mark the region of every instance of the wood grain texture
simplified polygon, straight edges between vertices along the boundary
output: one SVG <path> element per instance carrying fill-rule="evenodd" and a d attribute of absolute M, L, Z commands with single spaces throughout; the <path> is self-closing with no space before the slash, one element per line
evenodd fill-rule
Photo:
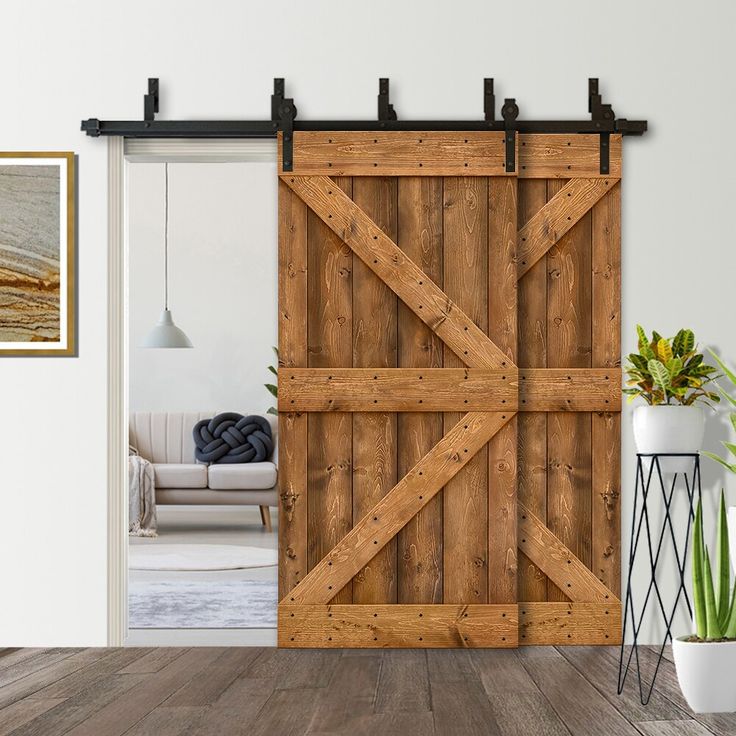
<path fill-rule="evenodd" d="M 621 465 L 621 421 L 619 400 L 613 411 L 600 411 L 592 414 L 592 570 L 611 590 L 620 590 L 621 581 L 621 525 L 620 521 Z M 620 242 L 621 204 L 621 187 L 618 183 L 594 207 L 592 213 L 592 323 L 595 336 L 592 347 L 592 364 L 620 372 L 621 340 L 621 246 Z"/>
<path fill-rule="evenodd" d="M 282 602 L 287 603 L 328 603 L 339 589 L 375 556 L 422 507 L 468 463 L 498 430 L 512 417 L 512 413 L 473 413 L 467 414 L 394 487 L 332 548 Z"/>
<path fill-rule="evenodd" d="M 279 369 L 307 366 L 307 206 L 280 180 L 278 184 L 279 212 Z M 298 583 L 307 570 L 307 415 L 288 411 L 279 413 L 279 472 L 280 494 L 279 519 L 279 593 L 281 598 Z"/>
<path fill-rule="evenodd" d="M 510 603 L 517 601 L 517 507 L 517 426 L 518 418 L 514 418 L 488 442 L 488 603 Z M 506 354 L 512 362 L 517 360 L 517 275 L 516 271 L 517 179 L 495 177 L 488 180 L 488 335 Z M 518 407 L 518 398 L 514 397 L 513 405 Z M 513 376 L 518 387 L 518 376 Z"/>
<path fill-rule="evenodd" d="M 456 647 L 455 651 L 424 649 L 291 649 L 261 648 L 214 650 L 200 648 L 174 670 L 170 666 L 182 656 L 181 650 L 161 668 L 161 658 L 150 649 L 138 651 L 139 660 L 127 666 L 137 672 L 94 678 L 92 671 L 102 655 L 121 662 L 121 649 L 82 651 L 33 674 L 34 682 L 25 684 L 22 699 L 18 699 L 17 680 L 0 689 L 0 702 L 11 704 L 0 709 L 0 735 L 47 736 L 75 731 L 100 736 L 180 736 L 197 734 L 239 736 L 283 734 L 322 736 L 340 734 L 400 736 L 444 736 L 457 733 L 560 736 L 685 735 L 731 736 L 736 730 L 736 714 L 692 714 L 681 695 L 668 647 L 648 707 L 641 706 L 635 678 L 628 680 L 622 696 L 615 693 L 619 648 L 614 646 L 554 646 L 541 644 L 514 649 Z M 69 671 L 56 668 L 75 657 L 80 664 L 78 683 L 91 683 L 71 697 L 51 699 L 39 696 L 32 688 L 41 679 L 52 689 Z M 554 628 L 553 608 L 535 611 L 522 608 L 519 614 L 534 621 L 521 628 L 547 637 Z M 568 615 L 565 604 L 551 604 L 566 621 L 584 613 L 586 632 L 594 632 L 590 624 L 605 616 L 588 604 L 572 604 Z M 639 647 L 644 678 L 650 677 L 658 658 L 654 648 Z M 180 693 L 200 705 L 171 705 Z M 560 621 L 558 631 L 566 639 L 567 630 Z M 249 661 L 244 669 L 238 651 Z M 455 628 L 464 628 L 463 618 Z"/>
<path fill-rule="evenodd" d="M 360 259 L 353 259 L 353 348 L 352 365 L 356 367 L 393 368 L 397 365 L 397 297 Z M 358 412 L 353 414 L 352 440 L 353 444 L 353 523 L 358 522 L 397 482 L 397 418 L 395 413 L 379 412 Z M 393 603 L 397 598 L 396 540 L 392 539 L 353 579 L 353 603 Z M 398 224 L 397 211 L 397 179 L 381 177 L 353 179 L 353 200 L 389 238 L 396 241 Z"/>
<path fill-rule="evenodd" d="M 517 605 L 394 604 L 390 605 L 291 605 L 280 603 L 279 608 L 279 636 L 278 643 L 280 647 L 342 647 L 365 648 L 389 647 L 402 648 L 492 647 L 513 647 L 517 645 L 518 633 Z"/>
<path fill-rule="evenodd" d="M 519 370 L 519 407 L 520 411 L 545 412 L 586 412 L 597 411 L 620 412 L 621 406 L 621 383 L 622 377 L 620 368 L 524 368 Z"/>
<path fill-rule="evenodd" d="M 611 601 L 606 603 L 591 603 L 569 602 L 565 603 L 543 602 L 527 602 L 519 604 L 519 644 L 523 646 L 562 645 L 613 645 L 620 644 L 621 636 L 622 609 L 620 601 Z"/>
<path fill-rule="evenodd" d="M 541 179 L 582 177 L 589 178 L 621 177 L 622 165 L 622 137 L 619 133 L 610 135 L 609 146 L 609 162 L 610 172 L 606 175 L 600 174 L 600 136 L 595 134 L 519 134 L 519 145 L 518 154 L 519 168 L 518 175 L 520 179 L 533 178 Z"/>
<path fill-rule="evenodd" d="M 616 688 L 610 688 L 612 668 L 618 668 L 619 660 L 618 652 L 608 647 L 592 646 L 571 646 L 559 649 L 563 657 L 569 662 L 597 688 L 611 704 L 625 712 L 630 720 L 639 724 L 645 721 L 680 721 L 688 718 L 687 713 L 669 700 L 655 687 L 646 706 L 641 704 L 638 688 L 633 682 L 619 694 Z"/>
<path fill-rule="evenodd" d="M 592 348 L 591 295 L 592 290 L 591 263 L 591 216 L 589 212 L 548 251 L 547 368 L 590 368 Z M 553 412 L 548 414 L 548 440 L 547 524 L 556 537 L 587 565 L 591 564 L 591 416 L 585 413 Z M 552 200 L 568 186 L 561 180 L 549 180 L 548 197 Z M 549 584 L 548 600 L 565 601 L 565 594 Z"/>
<path fill-rule="evenodd" d="M 331 368 L 327 369 L 284 369 L 279 373 L 280 405 L 283 410 L 304 411 L 366 411 L 384 413 L 388 411 L 414 412 L 449 411 L 461 408 L 469 410 L 490 411 L 516 410 L 517 406 L 518 383 L 516 371 L 512 369 L 422 368 Z M 544 386 L 534 392 L 533 402 L 546 390 Z"/>
<path fill-rule="evenodd" d="M 586 215 L 598 200 L 608 192 L 617 180 L 610 178 L 602 179 L 572 179 L 559 189 L 555 188 L 555 195 L 518 231 L 518 278 L 522 278 L 527 271 L 554 245 Z"/>
<path fill-rule="evenodd" d="M 611 603 L 618 600 L 617 595 L 607 588 L 573 552 L 561 542 L 559 538 L 535 515 L 521 503 L 519 503 L 519 523 L 518 532 L 520 549 L 538 566 L 569 600 L 576 602 Z"/>
<path fill-rule="evenodd" d="M 518 283 L 518 325 L 519 365 L 528 368 L 546 368 L 547 328 L 547 257 L 545 253 Z M 518 416 L 518 498 L 530 509 L 541 518 L 546 519 L 547 493 L 547 416 L 545 412 L 531 413 L 524 412 Z M 547 588 L 546 576 L 520 551 L 518 566 L 519 601 L 546 600 Z M 545 205 L 547 198 L 546 180 L 521 180 L 518 185 L 518 226 L 520 227 Z"/>
<path fill-rule="evenodd" d="M 309 367 L 335 367 L 352 365 L 352 279 L 353 257 L 349 248 L 321 220 L 314 212 L 308 209 L 308 363 Z M 352 527 L 352 416 L 348 413 L 308 415 L 308 465 L 307 469 L 308 495 L 308 566 L 310 571 L 322 558 Z M 352 600 L 352 585 L 348 579 L 344 590 L 335 589 L 336 602 L 346 603 Z M 337 191 L 352 192 L 352 180 L 339 179 L 329 185 Z"/>
<path fill-rule="evenodd" d="M 536 684 L 551 704 L 573 736 L 639 736 L 640 732 L 621 714 L 581 675 L 565 660 L 546 658 L 523 658 L 522 662 Z"/>
<path fill-rule="evenodd" d="M 121 736 L 139 721 L 143 717 L 191 680 L 209 664 L 223 654 L 223 649 L 206 648 L 189 651 L 160 670 L 152 680 L 145 679 L 108 704 L 97 710 L 82 722 L 66 732 L 75 736 Z"/>
<path fill-rule="evenodd" d="M 444 576 L 443 603 L 488 603 L 488 550 L 489 528 L 488 450 L 484 447 L 464 470 L 448 483 L 443 498 L 444 570 L 453 572 Z M 445 291 L 448 297 L 462 309 L 485 334 L 488 329 L 488 267 L 488 179 L 446 178 L 444 182 L 443 211 L 444 256 L 443 275 Z M 445 348 L 443 365 L 447 368 L 460 367 L 462 363 L 454 353 Z M 460 419 L 459 413 L 447 413 L 444 420 L 446 430 Z M 512 362 L 505 352 L 498 348 L 508 365 Z"/>
<path fill-rule="evenodd" d="M 415 515 L 397 535 L 398 555 L 398 603 L 440 603 L 442 599 L 442 490 Z M 443 182 L 441 178 L 423 177 L 400 177 L 398 181 L 398 205 L 400 221 L 397 243 L 410 259 L 415 262 L 430 279 L 442 287 L 442 208 Z M 401 301 L 398 310 L 398 365 L 405 368 L 437 369 L 443 365 L 441 340 Z M 442 438 L 443 422 L 442 413 L 399 413 L 398 420 L 398 476 L 402 477 Z M 424 397 L 417 397 L 417 404 L 430 396 L 433 392 L 424 391 Z"/>
<path fill-rule="evenodd" d="M 313 212 L 373 270 L 423 322 L 429 326 L 469 367 L 495 368 L 510 365 L 508 358 L 487 336 L 484 331 L 425 274 L 348 196 L 327 177 L 317 176 L 310 177 L 282 176 L 283 180 L 303 199 L 310 209 L 310 219 Z M 473 195 L 468 194 L 466 214 L 470 215 L 477 202 L 472 203 Z M 447 204 L 447 181 L 445 187 L 445 199 Z M 484 212 L 482 228 L 486 226 Z"/>
<path fill-rule="evenodd" d="M 297 131 L 294 135 L 294 160 L 293 171 L 294 175 L 359 176 L 506 176 L 504 132 L 416 132 L 344 131 Z"/>

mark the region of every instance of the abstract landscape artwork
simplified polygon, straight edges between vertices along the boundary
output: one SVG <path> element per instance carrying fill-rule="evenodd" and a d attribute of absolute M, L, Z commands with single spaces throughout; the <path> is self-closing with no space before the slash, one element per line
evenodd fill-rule
<path fill-rule="evenodd" d="M 13 153 L 0 153 L 0 355 L 70 356 L 76 354 L 75 329 L 74 154 L 69 152 Z"/>

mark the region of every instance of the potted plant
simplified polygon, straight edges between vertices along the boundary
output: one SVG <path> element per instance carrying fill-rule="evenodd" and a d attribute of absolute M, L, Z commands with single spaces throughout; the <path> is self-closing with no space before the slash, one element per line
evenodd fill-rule
<path fill-rule="evenodd" d="M 736 712 L 736 687 L 733 682 L 736 669 L 736 584 L 731 591 L 728 532 L 724 494 L 722 490 L 719 509 L 717 538 L 716 585 L 714 583 L 709 552 L 704 543 L 702 505 L 698 503 L 693 531 L 692 554 L 693 598 L 695 613 L 695 634 L 673 640 L 673 654 L 680 687 L 691 709 L 697 713 Z"/>
<path fill-rule="evenodd" d="M 273 397 L 278 398 L 278 388 L 276 384 L 267 383 L 263 385 Z M 278 416 L 278 411 L 276 407 L 270 406 L 266 413 Z M 278 378 L 278 370 L 272 365 L 268 365 L 268 370 Z M 278 347 L 272 347 L 276 357 L 276 362 L 278 365 L 279 355 Z"/>
<path fill-rule="evenodd" d="M 705 426 L 705 419 L 699 404 L 720 401 L 719 395 L 707 387 L 716 376 L 717 368 L 704 363 L 703 354 L 697 351 L 693 330 L 681 329 L 671 340 L 654 331 L 650 340 L 641 326 L 637 325 L 639 352 L 630 354 L 625 369 L 628 379 L 624 393 L 629 396 L 629 403 L 640 396 L 647 404 L 636 408 L 633 422 L 634 434 L 638 452 L 643 454 L 696 453 L 701 449 Z M 674 472 L 687 470 L 692 465 L 685 460 L 669 459 L 666 468 Z"/>
<path fill-rule="evenodd" d="M 728 523 L 731 539 L 734 540 L 731 545 L 731 557 L 735 569 L 736 567 L 736 507 L 731 506 L 728 510 Z M 726 468 L 732 473 L 736 474 L 736 462 L 732 462 L 713 453 L 705 451 L 703 454 L 718 462 Z M 727 378 L 736 386 L 736 374 L 728 368 L 716 354 L 710 351 L 712 355 Z M 736 458 L 736 444 L 726 441 L 722 441 L 722 443 L 729 453 Z M 722 388 L 721 393 L 725 397 L 732 407 L 736 408 L 736 398 Z M 736 411 L 732 411 L 729 416 L 732 426 L 736 431 Z"/>

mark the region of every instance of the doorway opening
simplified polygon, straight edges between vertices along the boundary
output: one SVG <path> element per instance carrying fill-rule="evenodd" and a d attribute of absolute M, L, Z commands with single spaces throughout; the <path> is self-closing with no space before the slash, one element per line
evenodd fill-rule
<path fill-rule="evenodd" d="M 127 435 L 121 437 L 126 450 L 127 532 L 124 642 L 128 645 L 274 644 L 276 639 L 278 438 L 276 416 L 268 411 L 277 403 L 266 385 L 277 383 L 268 366 L 277 367 L 277 219 L 276 154 L 274 141 L 176 141 L 175 151 L 169 141 L 127 139 L 123 144 L 124 217 L 127 353 L 124 357 Z M 174 321 L 179 332 L 162 323 L 162 319 Z"/>

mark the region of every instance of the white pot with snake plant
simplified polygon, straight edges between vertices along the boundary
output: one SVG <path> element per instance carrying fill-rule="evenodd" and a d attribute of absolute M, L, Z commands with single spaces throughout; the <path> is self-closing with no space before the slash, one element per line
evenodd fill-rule
<path fill-rule="evenodd" d="M 705 417 L 701 405 L 719 402 L 720 396 L 707 385 L 714 379 L 717 369 L 705 363 L 703 354 L 697 351 L 693 331 L 681 328 L 673 338 L 666 338 L 654 331 L 650 340 L 641 326 L 637 325 L 638 353 L 630 353 L 625 369 L 627 381 L 624 391 L 631 401 L 642 398 L 646 404 L 635 408 L 633 419 L 634 435 L 638 453 L 667 455 L 696 454 L 701 450 L 705 428 Z M 660 459 L 660 469 L 666 473 L 684 472 L 692 474 L 694 465 L 692 458 L 665 457 Z"/>
<path fill-rule="evenodd" d="M 699 501 L 693 530 L 692 555 L 693 599 L 695 613 L 695 634 L 673 640 L 673 652 L 678 680 L 683 694 L 691 709 L 697 713 L 736 712 L 736 684 L 733 677 L 736 672 L 736 584 L 732 590 L 729 557 L 729 538 L 724 495 L 722 491 L 718 518 L 717 545 L 715 568 L 711 566 L 710 554 L 704 543 L 702 506 Z"/>

